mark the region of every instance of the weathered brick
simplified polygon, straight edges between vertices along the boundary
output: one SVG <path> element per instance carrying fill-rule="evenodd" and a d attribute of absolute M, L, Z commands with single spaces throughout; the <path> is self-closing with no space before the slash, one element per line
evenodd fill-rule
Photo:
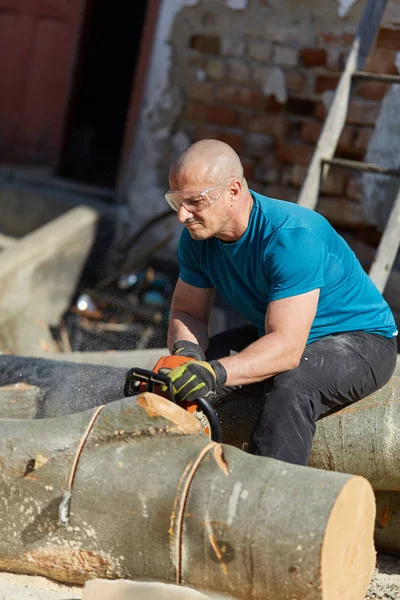
<path fill-rule="evenodd" d="M 277 146 L 276 156 L 279 161 L 286 164 L 298 164 L 304 166 L 308 166 L 313 154 L 314 148 L 312 146 L 297 142 L 279 142 Z"/>
<path fill-rule="evenodd" d="M 242 113 L 239 118 L 239 127 L 246 131 L 253 133 L 259 133 L 274 136 L 272 137 L 280 138 L 285 137 L 288 129 L 288 119 L 282 115 L 269 114 L 259 115 L 252 113 Z"/>
<path fill-rule="evenodd" d="M 301 137 L 303 141 L 311 143 L 317 143 L 322 130 L 322 125 L 321 121 L 311 120 L 304 123 L 302 127 L 301 133 Z M 338 141 L 338 149 L 345 147 L 351 146 L 353 142 L 354 134 L 354 129 L 350 126 L 345 125 L 342 131 Z"/>
<path fill-rule="evenodd" d="M 378 47 L 400 51 L 400 29 L 388 28 L 381 28 L 379 31 L 376 42 L 376 46 Z"/>
<path fill-rule="evenodd" d="M 316 143 L 318 141 L 322 128 L 322 122 L 315 120 L 311 120 L 304 123 L 301 130 L 301 139 L 306 142 L 312 143 Z"/>
<path fill-rule="evenodd" d="M 325 92 L 327 90 L 335 90 L 339 81 L 339 75 L 335 76 L 336 75 L 318 75 L 316 79 L 315 88 L 315 92 L 318 94 Z"/>
<path fill-rule="evenodd" d="M 350 200 L 344 197 L 322 197 L 319 201 L 315 210 L 327 218 L 334 227 L 338 227 L 356 229 L 367 225 L 368 223 L 363 211 L 362 206 L 358 203 Z"/>
<path fill-rule="evenodd" d="M 298 198 L 298 190 L 294 188 L 286 186 L 278 185 L 268 185 L 265 189 L 265 193 L 268 197 L 282 200 L 292 202 L 296 202 Z"/>
<path fill-rule="evenodd" d="M 258 41 L 251 41 L 249 44 L 247 54 L 249 58 L 261 62 L 267 62 L 270 60 L 272 52 L 272 45 L 270 42 Z"/>
<path fill-rule="evenodd" d="M 301 93 L 305 91 L 307 87 L 308 83 L 308 79 L 307 74 L 298 70 L 292 70 L 286 73 L 286 83 L 288 91 L 292 93 Z"/>
<path fill-rule="evenodd" d="M 280 179 L 280 172 L 282 167 L 277 163 L 274 155 L 270 154 L 268 157 L 258 163 L 255 170 L 255 175 L 256 179 L 264 183 L 272 184 L 273 183 L 277 183 Z"/>
<path fill-rule="evenodd" d="M 263 93 L 253 90 L 235 86 L 223 86 L 217 90 L 216 96 L 219 101 L 229 104 L 246 107 L 250 109 L 262 109 L 264 105 L 264 98 Z"/>
<path fill-rule="evenodd" d="M 209 78 L 215 80 L 220 80 L 224 78 L 225 74 L 226 67 L 225 63 L 221 60 L 215 59 L 209 59 L 207 62 L 206 72 Z"/>
<path fill-rule="evenodd" d="M 387 84 L 375 81 L 361 81 L 356 84 L 354 91 L 355 94 L 364 98 L 372 100 L 382 100 L 390 88 L 390 84 Z"/>
<path fill-rule="evenodd" d="M 221 38 L 218 36 L 194 35 L 190 41 L 190 47 L 195 50 L 202 53 L 206 54 L 219 55 L 221 52 Z"/>
<path fill-rule="evenodd" d="M 282 185 L 287 186 L 291 186 L 293 181 L 293 173 L 295 166 L 296 165 L 286 165 L 284 166 L 280 165 L 280 174 L 281 172 L 280 180 Z"/>
<path fill-rule="evenodd" d="M 292 114 L 304 116 L 312 116 L 315 111 L 315 101 L 310 98 L 296 96 L 292 95 L 294 96 L 289 96 L 287 103 L 287 111 Z"/>
<path fill-rule="evenodd" d="M 255 65 L 252 65 L 251 72 L 252 70 L 252 80 L 258 84 L 262 87 L 264 87 L 272 71 L 272 69 L 268 67 Z"/>
<path fill-rule="evenodd" d="M 316 110 L 314 116 L 317 118 L 325 119 L 327 112 L 331 106 L 335 95 L 335 90 L 326 90 L 321 96 L 320 94 L 321 101 L 320 103 L 316 101 Z"/>
<path fill-rule="evenodd" d="M 343 71 L 345 62 L 345 56 L 342 50 L 336 47 L 327 47 L 327 58 L 326 69 L 338 72 L 339 71 Z"/>
<path fill-rule="evenodd" d="M 255 162 L 250 159 L 241 157 L 241 162 L 243 167 L 244 175 L 247 181 L 253 179 L 254 175 L 255 167 Z"/>
<path fill-rule="evenodd" d="M 245 83 L 251 81 L 251 69 L 249 65 L 243 61 L 239 59 L 231 59 L 228 65 L 228 77 L 233 80 L 241 83 Z"/>
<path fill-rule="evenodd" d="M 274 113 L 283 111 L 285 105 L 281 103 L 276 99 L 275 95 L 269 95 L 265 97 L 264 102 L 264 110 L 267 112 L 272 112 Z"/>
<path fill-rule="evenodd" d="M 230 145 L 237 153 L 241 153 L 244 149 L 244 137 L 243 133 L 235 133 L 227 131 L 222 131 L 216 127 L 212 127 L 205 125 L 194 128 L 196 129 L 192 133 L 193 141 L 197 141 L 205 139 L 213 139 L 222 141 Z"/>
<path fill-rule="evenodd" d="M 324 121 L 327 115 L 328 111 L 328 109 L 325 103 L 325 102 L 322 101 L 315 104 L 315 110 L 313 114 L 318 120 Z"/>
<path fill-rule="evenodd" d="M 342 131 L 338 141 L 338 149 L 341 150 L 352 146 L 355 134 L 355 128 L 349 125 L 345 125 Z"/>
<path fill-rule="evenodd" d="M 192 80 L 186 88 L 188 97 L 189 99 L 198 100 L 202 100 L 208 102 L 212 100 L 214 96 L 214 87 L 212 83 L 208 82 L 200 82 L 196 80 Z"/>
<path fill-rule="evenodd" d="M 205 71 L 207 64 L 207 57 L 203 56 L 190 56 L 187 63 L 188 67 L 191 71 L 196 71 L 203 70 Z"/>
<path fill-rule="evenodd" d="M 299 51 L 296 49 L 291 47 L 278 44 L 275 47 L 273 51 L 273 63 L 278 65 L 287 66 L 294 66 L 298 64 Z"/>
<path fill-rule="evenodd" d="M 381 106 L 379 102 L 375 102 L 361 101 L 354 100 L 350 101 L 348 111 L 347 118 L 346 122 L 351 124 L 370 125 L 374 125 L 379 114 Z"/>
<path fill-rule="evenodd" d="M 335 195 L 339 196 L 344 195 L 347 184 L 351 173 L 347 170 L 336 168 L 331 168 L 328 173 L 328 174 L 321 187 L 321 193 L 327 195 Z"/>
<path fill-rule="evenodd" d="M 239 154 L 243 152 L 245 145 L 245 141 L 244 134 L 240 132 L 241 133 L 236 133 L 225 131 L 219 131 L 217 139 L 228 144 Z"/>
<path fill-rule="evenodd" d="M 247 134 L 245 142 L 245 154 L 251 157 L 259 158 L 266 157 L 270 153 L 274 143 L 274 139 L 268 135 L 253 133 L 255 134 Z"/>
<path fill-rule="evenodd" d="M 354 38 L 354 34 L 346 33 L 335 34 L 330 32 L 327 32 L 319 34 L 319 41 L 325 44 L 348 45 L 352 45 Z"/>
<path fill-rule="evenodd" d="M 305 66 L 310 67 L 325 66 L 327 63 L 327 50 L 323 48 L 303 48 L 300 53 L 301 58 Z"/>
<path fill-rule="evenodd" d="M 193 141 L 197 141 L 205 139 L 218 139 L 218 130 L 217 128 L 204 125 L 205 126 L 200 126 L 195 128 L 192 135 L 193 139 Z"/>
<path fill-rule="evenodd" d="M 261 183 L 257 181 L 253 180 L 247 180 L 248 188 L 257 193 L 265 195 L 265 186 Z"/>
<path fill-rule="evenodd" d="M 365 151 L 368 147 L 369 143 L 374 132 L 374 128 L 370 127 L 362 127 L 357 129 L 357 130 L 354 142 L 354 146 Z"/>
<path fill-rule="evenodd" d="M 228 127 L 235 126 L 237 123 L 239 115 L 237 111 L 222 106 L 201 104 L 193 102 L 189 102 L 186 109 L 185 115 L 186 119 L 196 122 L 200 122 Z"/>
<path fill-rule="evenodd" d="M 352 174 L 349 178 L 346 188 L 346 196 L 353 200 L 361 202 L 364 196 L 364 191 L 362 183 L 362 177 L 358 174 Z"/>
<path fill-rule="evenodd" d="M 365 65 L 364 70 L 371 72 L 382 74 L 397 74 L 396 63 L 395 65 L 396 57 L 396 52 L 393 50 L 383 48 L 379 48 L 375 47 L 371 52 L 368 57 Z"/>
<path fill-rule="evenodd" d="M 303 185 L 304 180 L 307 174 L 307 167 L 302 166 L 295 164 L 297 165 L 293 165 L 292 170 L 292 175 L 291 173 L 292 179 L 291 184 L 296 187 L 299 188 Z"/>
<path fill-rule="evenodd" d="M 289 127 L 287 137 L 291 139 L 291 140 L 295 140 L 300 141 L 301 136 L 301 132 L 304 121 L 303 117 L 298 118 L 294 118 L 290 114 Z"/>
<path fill-rule="evenodd" d="M 236 37 L 234 38 L 223 38 L 222 43 L 222 54 L 225 56 L 233 56 L 237 57 L 244 56 L 246 48 L 246 45 L 244 41 Z"/>

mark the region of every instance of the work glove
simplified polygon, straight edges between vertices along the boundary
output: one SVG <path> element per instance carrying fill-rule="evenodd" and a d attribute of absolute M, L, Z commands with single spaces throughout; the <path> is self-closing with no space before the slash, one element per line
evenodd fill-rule
<path fill-rule="evenodd" d="M 226 381 L 227 375 L 224 367 L 219 361 L 215 360 L 210 362 L 202 361 L 191 361 L 183 364 L 171 370 L 167 375 L 171 379 L 174 396 L 177 402 L 184 402 L 182 401 L 192 402 L 201 397 L 205 397 L 219 386 L 223 385 Z"/>
<path fill-rule="evenodd" d="M 179 340 L 174 343 L 171 354 L 174 355 L 183 356 L 193 358 L 200 361 L 205 361 L 206 359 L 205 354 L 201 346 L 193 342 L 185 340 Z"/>

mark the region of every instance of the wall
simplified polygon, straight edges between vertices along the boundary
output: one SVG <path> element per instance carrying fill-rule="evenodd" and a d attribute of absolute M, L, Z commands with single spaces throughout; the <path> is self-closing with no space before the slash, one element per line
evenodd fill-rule
<path fill-rule="evenodd" d="M 367 0 L 341 0 L 335 3 L 311 0 L 165 0 L 162 4 L 137 141 L 132 152 L 129 182 L 129 201 L 134 210 L 138 225 L 166 208 L 163 193 L 168 186 L 168 169 L 175 157 L 193 141 L 210 137 L 225 141 L 232 145 L 242 158 L 250 187 L 269 196 L 295 201 L 324 121 L 327 109 Z M 363 207 L 369 187 L 353 172 L 334 169 L 325 182 L 317 209 L 337 227 L 352 232 L 368 231 L 367 242 L 376 242 L 374 212 Z M 380 114 L 383 99 L 392 87 L 374 82 L 361 82 L 355 85 L 347 122 L 340 139 L 337 157 L 363 160 Z M 388 4 L 374 50 L 365 69 L 387 74 L 397 72 L 395 64 L 400 47 L 400 0 L 392 0 Z M 375 139 L 375 147 L 392 146 L 386 124 Z M 171 218 L 164 226 L 174 234 L 169 248 L 173 253 L 180 227 Z"/>

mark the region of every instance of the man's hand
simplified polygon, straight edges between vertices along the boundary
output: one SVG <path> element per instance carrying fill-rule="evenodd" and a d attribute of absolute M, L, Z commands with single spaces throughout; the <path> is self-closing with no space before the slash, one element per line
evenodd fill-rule
<path fill-rule="evenodd" d="M 185 340 L 179 340 L 174 343 L 171 354 L 193 358 L 200 361 L 205 361 L 206 359 L 205 354 L 202 348 L 199 344 Z"/>
<path fill-rule="evenodd" d="M 226 378 L 226 372 L 222 365 L 217 361 L 212 361 L 209 363 L 205 361 L 192 361 L 184 364 L 170 371 L 167 375 L 171 380 L 175 399 L 179 402 L 187 401 L 190 402 L 194 401 L 198 398 L 207 396 L 210 392 L 215 390 L 217 386 L 225 384 Z"/>

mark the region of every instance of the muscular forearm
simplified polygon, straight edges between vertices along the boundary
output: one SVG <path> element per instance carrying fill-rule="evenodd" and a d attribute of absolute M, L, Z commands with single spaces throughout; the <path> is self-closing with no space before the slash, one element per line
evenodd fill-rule
<path fill-rule="evenodd" d="M 172 308 L 171 312 L 168 333 L 168 338 L 167 342 L 170 353 L 175 342 L 179 340 L 188 340 L 200 345 L 204 351 L 207 349 L 209 343 L 208 326 L 205 322 L 194 317 L 183 311 Z"/>
<path fill-rule="evenodd" d="M 221 364 L 223 365 L 227 373 L 227 379 L 226 384 L 234 386 L 239 385 L 244 385 L 264 380 L 281 372 L 293 369 L 298 365 L 300 359 L 301 353 L 299 348 L 294 347 L 278 334 L 274 333 L 270 333 L 251 344 L 238 354 L 220 359 Z"/>

